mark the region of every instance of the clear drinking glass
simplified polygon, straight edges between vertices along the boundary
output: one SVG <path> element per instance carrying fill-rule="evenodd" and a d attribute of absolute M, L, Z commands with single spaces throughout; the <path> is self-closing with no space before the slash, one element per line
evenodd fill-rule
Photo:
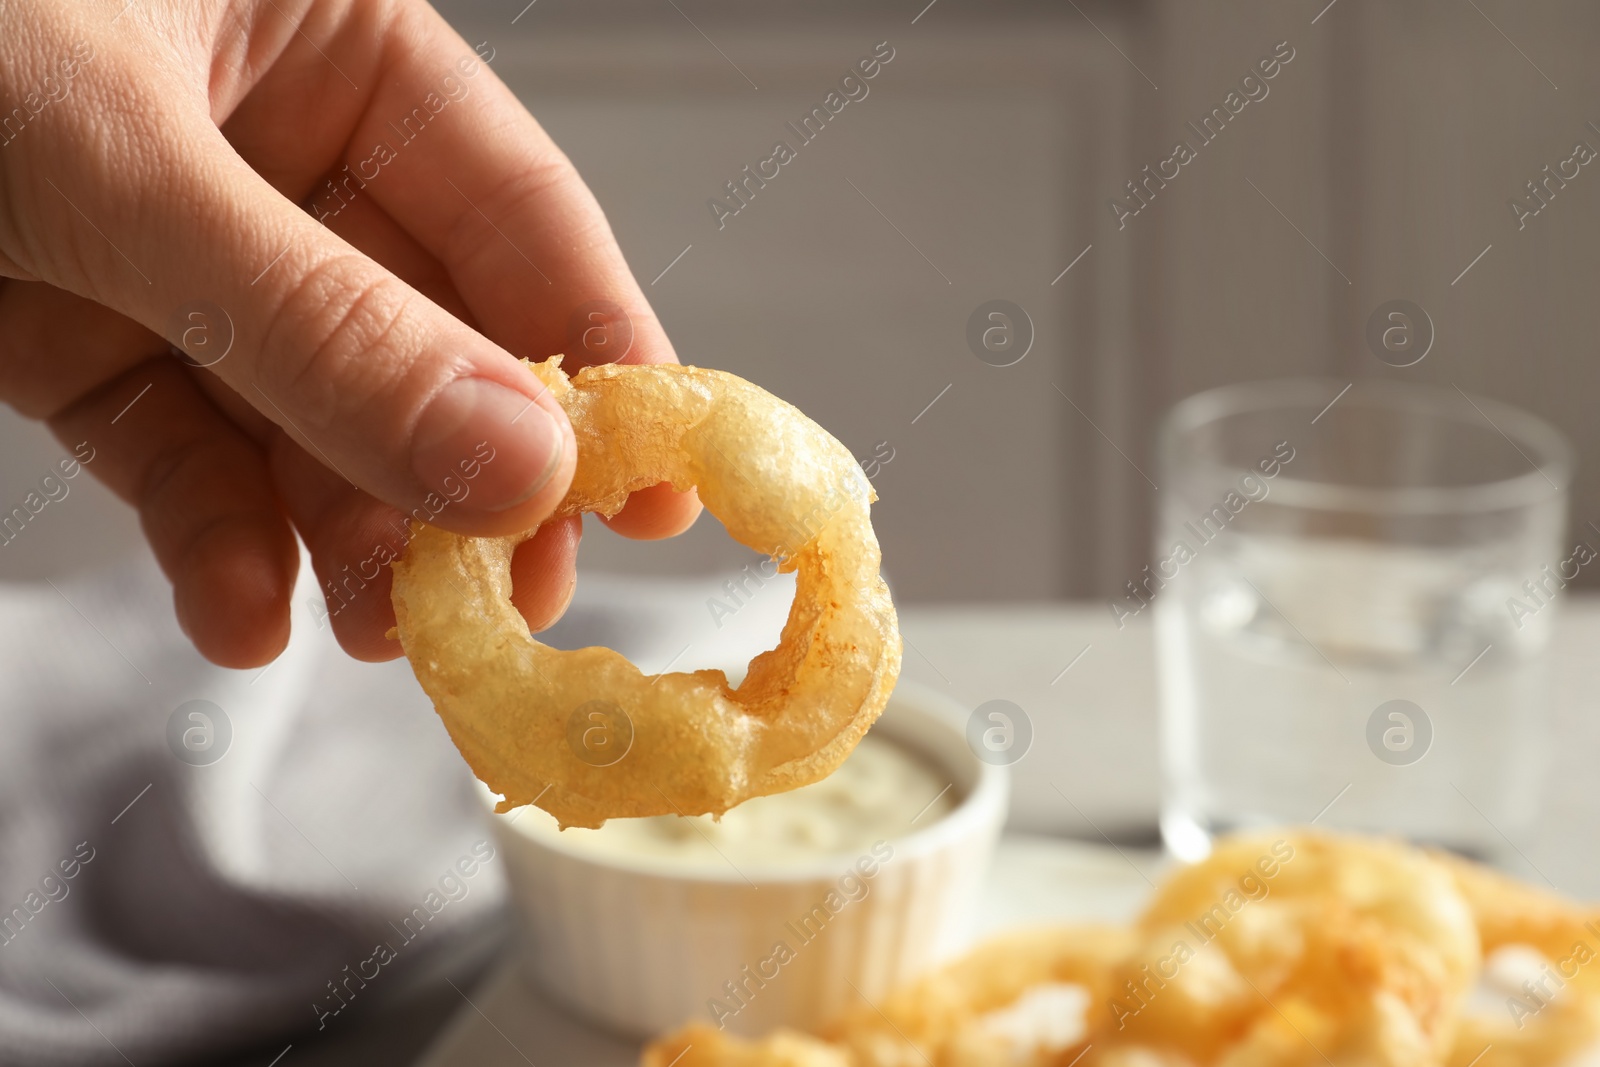
<path fill-rule="evenodd" d="M 1452 389 L 1395 383 L 1288 380 L 1227 387 L 1193 396 L 1174 407 L 1164 425 L 1155 559 L 1112 608 L 1121 620 L 1150 606 L 1155 617 L 1162 700 L 1163 838 L 1176 855 L 1193 860 L 1206 854 L 1213 835 L 1256 825 L 1295 823 L 1398 834 L 1472 854 L 1493 856 L 1529 829 L 1536 816 L 1548 701 L 1546 659 L 1558 590 L 1594 557 L 1600 538 L 1569 548 L 1563 542 L 1571 452 L 1559 432 L 1525 412 Z"/>

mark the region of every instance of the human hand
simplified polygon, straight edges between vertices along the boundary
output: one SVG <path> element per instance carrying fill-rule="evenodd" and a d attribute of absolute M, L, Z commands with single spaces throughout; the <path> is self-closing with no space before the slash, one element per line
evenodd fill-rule
<path fill-rule="evenodd" d="M 171 582 L 179 623 L 205 656 L 230 668 L 262 665 L 286 646 L 300 532 L 328 598 L 329 621 L 345 650 L 363 660 L 395 658 L 387 562 L 402 545 L 407 512 L 463 534 L 502 535 L 534 528 L 564 496 L 576 458 L 571 429 L 560 407 L 517 360 L 565 351 L 570 372 L 631 342 L 622 363 L 676 362 L 595 201 L 569 162 L 488 66 L 492 47 L 473 50 L 422 0 L 93 0 L 86 4 L 0 5 L 0 98 L 11 111 L 0 115 L 0 399 L 48 424 L 69 448 L 86 441 L 95 453 L 89 469 L 139 510 L 145 535 Z M 514 556 L 514 601 L 536 631 L 557 619 L 570 599 L 581 520 L 547 522 Z M 640 539 L 680 533 L 699 513 L 697 498 L 660 486 L 634 494 L 611 528 Z M 169 341 L 209 366 L 185 365 Z"/>

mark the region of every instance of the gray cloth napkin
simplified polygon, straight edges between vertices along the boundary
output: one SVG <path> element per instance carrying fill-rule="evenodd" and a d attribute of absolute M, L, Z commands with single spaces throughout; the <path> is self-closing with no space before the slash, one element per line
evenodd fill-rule
<path fill-rule="evenodd" d="M 409 973 L 472 929 L 503 920 L 502 866 L 474 783 L 404 661 L 375 667 L 348 660 L 304 607 L 313 587 L 301 584 L 291 648 L 266 671 L 230 671 L 210 665 L 194 652 L 173 621 L 169 587 L 143 551 L 111 568 L 69 579 L 0 585 L 0 1065 L 157 1064 L 336 1028 L 404 987 Z"/>
<path fill-rule="evenodd" d="M 0 1047 L 0 1066 L 167 1064 L 281 1040 L 299 1049 L 422 981 L 435 981 L 462 944 L 483 943 L 506 918 L 503 864 L 478 787 L 404 661 L 374 666 L 347 659 L 307 606 L 316 590 L 304 567 L 289 650 L 264 671 L 217 669 L 194 652 L 173 621 L 169 587 L 142 547 L 114 565 L 69 579 L 0 582 Z M 722 665 L 736 677 L 750 657 L 775 644 L 794 591 L 792 574 L 759 582 L 740 575 L 670 581 L 585 574 L 564 619 L 540 639 L 560 649 L 607 644 L 648 672 Z"/>

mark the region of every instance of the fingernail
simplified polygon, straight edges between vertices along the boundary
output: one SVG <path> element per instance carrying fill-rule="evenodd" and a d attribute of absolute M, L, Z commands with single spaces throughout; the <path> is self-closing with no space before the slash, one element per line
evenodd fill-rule
<path fill-rule="evenodd" d="M 524 502 L 542 489 L 555 473 L 564 451 L 562 429 L 554 416 L 525 394 L 486 379 L 468 377 L 455 380 L 428 404 L 418 423 L 413 443 L 413 470 L 425 486 L 465 508 L 480 511 L 501 511 Z"/>

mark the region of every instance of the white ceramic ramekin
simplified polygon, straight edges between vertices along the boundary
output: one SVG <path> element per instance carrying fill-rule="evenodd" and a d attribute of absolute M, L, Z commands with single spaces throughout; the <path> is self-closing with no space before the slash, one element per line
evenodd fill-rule
<path fill-rule="evenodd" d="M 856 856 L 782 869 L 682 872 L 659 860 L 588 855 L 563 847 L 559 836 L 521 832 L 506 815 L 493 817 L 507 863 L 522 964 L 550 997 L 602 1025 L 630 1035 L 649 1036 L 697 1018 L 749 1035 L 781 1025 L 809 1029 L 834 1016 L 860 996 L 873 1000 L 957 947 L 1004 821 L 1009 787 L 1005 769 L 978 760 L 965 741 L 963 709 L 934 691 L 901 682 L 873 731 L 919 755 L 950 783 L 957 805 L 942 817 Z"/>

